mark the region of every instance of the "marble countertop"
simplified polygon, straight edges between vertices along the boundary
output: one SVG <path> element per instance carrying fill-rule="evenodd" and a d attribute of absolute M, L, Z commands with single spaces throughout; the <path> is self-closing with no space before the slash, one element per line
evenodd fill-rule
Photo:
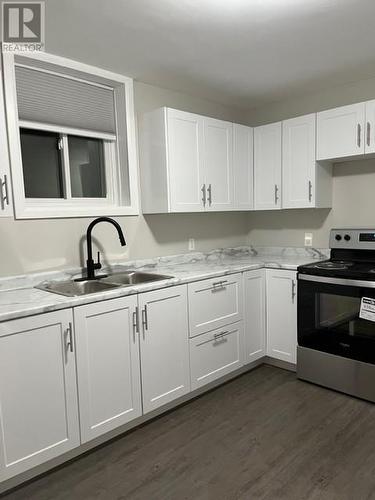
<path fill-rule="evenodd" d="M 0 322 L 80 305 L 129 295 L 219 276 L 229 274 L 262 268 L 269 268 L 295 270 L 300 266 L 314 261 L 324 260 L 329 257 L 329 251 L 310 248 L 248 247 L 238 247 L 240 248 L 220 249 L 205 253 L 196 252 L 187 254 L 115 264 L 101 271 L 108 273 L 119 272 L 131 269 L 142 270 L 174 277 L 166 280 L 149 283 L 121 287 L 102 292 L 76 297 L 67 297 L 34 288 L 38 284 L 47 281 L 61 281 L 81 276 L 81 270 L 75 269 L 66 271 L 31 274 L 13 277 L 0 278 Z"/>

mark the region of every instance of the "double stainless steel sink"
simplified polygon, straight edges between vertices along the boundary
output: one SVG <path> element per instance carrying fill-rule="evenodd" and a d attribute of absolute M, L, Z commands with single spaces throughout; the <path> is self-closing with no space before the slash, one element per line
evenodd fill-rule
<path fill-rule="evenodd" d="M 170 276 L 151 273 L 130 270 L 125 272 L 115 273 L 104 277 L 91 280 L 73 280 L 49 282 L 40 284 L 36 288 L 46 291 L 70 297 L 80 296 L 109 290 L 125 286 L 154 282 L 174 278 Z"/>

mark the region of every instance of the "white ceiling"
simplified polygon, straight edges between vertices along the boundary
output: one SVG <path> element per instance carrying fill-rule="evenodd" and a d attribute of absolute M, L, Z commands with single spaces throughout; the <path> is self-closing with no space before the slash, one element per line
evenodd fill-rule
<path fill-rule="evenodd" d="M 375 76 L 375 0 L 57 0 L 46 0 L 46 51 L 86 62 L 118 72 L 142 81 L 231 105 L 249 108 L 273 101 L 339 84 Z"/>

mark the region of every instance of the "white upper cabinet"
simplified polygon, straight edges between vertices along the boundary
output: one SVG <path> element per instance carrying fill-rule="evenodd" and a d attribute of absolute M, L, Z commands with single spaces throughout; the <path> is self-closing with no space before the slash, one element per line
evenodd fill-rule
<path fill-rule="evenodd" d="M 306 208 L 315 206 L 315 201 L 316 185 L 315 181 L 316 165 L 315 155 L 316 145 L 316 114 L 307 115 L 284 121 L 282 130 L 283 134 L 282 160 L 283 176 L 283 195 L 282 204 L 283 208 Z"/>
<path fill-rule="evenodd" d="M 182 396 L 190 391 L 190 379 L 188 329 L 187 294 L 187 285 L 182 285 L 153 291 L 139 295 L 139 307 L 141 319 L 141 339 L 140 344 L 143 404 L 143 412 L 147 413 Z"/>
<path fill-rule="evenodd" d="M 282 140 L 282 126 L 281 122 L 271 124 L 257 127 L 254 130 L 254 167 L 255 197 L 255 209 L 260 210 L 281 209 L 281 176 L 282 160 L 281 156 Z"/>
<path fill-rule="evenodd" d="M 68 451 L 80 444 L 76 379 L 74 334 L 71 310 L 63 310 L 6 322 L 0 324 L 0 482 L 43 463 Z"/>
<path fill-rule="evenodd" d="M 266 275 L 267 279 L 266 283 L 267 293 L 267 355 L 273 358 L 295 364 L 296 360 L 297 332 L 297 280 L 295 271 L 266 269 Z"/>
<path fill-rule="evenodd" d="M 169 108 L 161 108 L 143 115 L 140 126 L 140 160 L 142 199 L 142 209 L 144 213 L 168 213 L 214 211 L 247 210 L 253 208 L 253 144 L 252 129 L 228 122 Z"/>
<path fill-rule="evenodd" d="M 239 210 L 252 210 L 254 207 L 254 176 L 253 153 L 253 128 L 237 124 L 233 124 L 233 172 L 234 194 L 233 198 L 234 202 L 234 209 Z"/>
<path fill-rule="evenodd" d="M 202 136 L 203 119 L 198 115 L 170 109 L 164 111 L 167 115 L 168 145 L 168 157 L 170 198 L 169 203 L 171 212 L 189 212 L 202 211 L 204 208 L 202 204 L 202 193 L 204 181 L 203 169 Z"/>
<path fill-rule="evenodd" d="M 204 165 L 205 173 L 206 205 L 207 209 L 217 211 L 228 210 L 233 208 L 233 124 L 229 122 L 203 117 L 204 129 Z"/>
<path fill-rule="evenodd" d="M 9 217 L 13 216 L 12 194 L 10 172 L 9 155 L 8 146 L 7 131 L 5 113 L 4 99 L 2 81 L 2 72 L 1 59 L 0 62 L 0 159 L 1 157 L 0 166 L 0 217 Z"/>
<path fill-rule="evenodd" d="M 80 421 L 82 442 L 86 442 L 134 419 L 142 414 L 139 359 L 139 336 L 137 330 L 137 295 L 129 297 L 114 299 L 76 307 L 74 311 L 77 351 L 77 368 L 80 411 Z"/>
<path fill-rule="evenodd" d="M 317 115 L 317 161 L 321 160 L 341 158 L 364 154 L 365 150 L 365 103 L 359 103 L 320 112 Z"/>

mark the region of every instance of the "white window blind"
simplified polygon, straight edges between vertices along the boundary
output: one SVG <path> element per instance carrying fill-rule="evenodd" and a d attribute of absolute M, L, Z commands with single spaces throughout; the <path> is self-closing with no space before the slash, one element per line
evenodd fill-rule
<path fill-rule="evenodd" d="M 15 68 L 17 97 L 19 120 L 67 128 L 87 130 L 101 134 L 116 134 L 116 119 L 114 89 L 62 75 L 51 73 L 35 68 L 16 65 Z"/>

